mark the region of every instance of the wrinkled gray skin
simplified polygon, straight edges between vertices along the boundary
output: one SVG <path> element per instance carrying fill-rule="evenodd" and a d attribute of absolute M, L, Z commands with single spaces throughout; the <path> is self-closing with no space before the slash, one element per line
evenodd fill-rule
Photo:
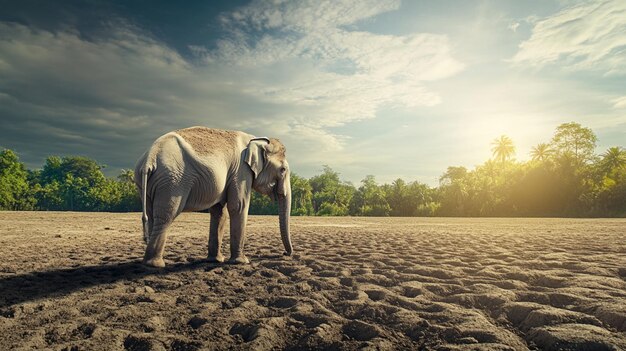
<path fill-rule="evenodd" d="M 143 261 L 147 266 L 164 267 L 163 255 L 168 227 L 182 211 L 196 211 L 209 209 L 211 217 L 208 246 L 208 260 L 214 262 L 224 262 L 224 257 L 220 251 L 226 221 L 230 216 L 230 263 L 249 263 L 243 251 L 246 225 L 251 194 L 253 189 L 278 201 L 280 232 L 286 255 L 292 254 L 289 224 L 291 200 L 290 173 L 284 147 L 277 139 L 257 138 L 245 133 L 197 127 L 193 127 L 166 134 L 156 140 L 150 148 L 138 161 L 135 170 L 135 182 L 142 197 L 143 210 L 144 238 L 147 244 Z"/>

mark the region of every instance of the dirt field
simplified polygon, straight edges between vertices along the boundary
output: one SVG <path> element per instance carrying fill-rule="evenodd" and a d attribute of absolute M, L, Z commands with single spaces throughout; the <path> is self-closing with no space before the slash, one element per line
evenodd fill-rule
<path fill-rule="evenodd" d="M 0 349 L 107 350 L 287 349 L 363 349 L 510 350 L 626 350 L 626 220 L 500 219 L 454 219 L 292 218 L 292 234 L 296 254 L 292 258 L 282 257 L 277 217 L 250 217 L 246 249 L 251 265 L 237 266 L 205 263 L 209 216 L 205 214 L 185 214 L 178 218 L 171 230 L 166 250 L 166 269 L 148 269 L 138 263 L 143 253 L 139 214 L 27 213 L 0 212 Z"/>

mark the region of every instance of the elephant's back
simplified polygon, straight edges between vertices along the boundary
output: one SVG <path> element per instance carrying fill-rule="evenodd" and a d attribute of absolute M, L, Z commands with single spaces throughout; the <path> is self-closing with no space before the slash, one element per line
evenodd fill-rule
<path fill-rule="evenodd" d="M 222 154 L 227 150 L 235 150 L 239 148 L 238 142 L 241 138 L 242 133 L 241 132 L 216 129 L 205 127 L 198 126 L 173 131 L 186 141 L 199 156 L 207 156 L 211 155 Z"/>

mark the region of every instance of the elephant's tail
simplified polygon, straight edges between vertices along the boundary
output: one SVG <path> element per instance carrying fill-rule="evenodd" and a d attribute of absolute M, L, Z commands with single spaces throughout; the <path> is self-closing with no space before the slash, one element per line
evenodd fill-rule
<path fill-rule="evenodd" d="M 147 211 L 147 186 L 148 176 L 150 171 L 150 167 L 145 167 L 142 171 L 141 177 L 142 177 L 141 195 L 142 203 L 142 212 L 143 234 L 144 242 L 148 243 L 149 235 L 149 221 Z"/>
<path fill-rule="evenodd" d="M 142 206 L 143 239 L 147 244 L 150 234 L 149 229 L 149 222 L 152 215 L 151 210 L 152 204 L 148 204 L 147 194 L 148 196 L 148 181 L 150 177 L 154 172 L 157 167 L 156 157 L 157 158 L 158 149 L 154 145 L 147 150 L 137 162 L 135 166 L 135 183 L 140 193 L 140 197 L 142 204 Z"/>

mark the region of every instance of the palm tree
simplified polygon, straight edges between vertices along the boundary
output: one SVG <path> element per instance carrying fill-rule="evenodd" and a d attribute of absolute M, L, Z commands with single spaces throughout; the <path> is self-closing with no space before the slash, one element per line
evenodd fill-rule
<path fill-rule="evenodd" d="M 495 159 L 501 161 L 499 162 L 504 162 L 508 159 L 515 154 L 515 147 L 511 139 L 507 135 L 503 135 L 497 138 L 491 143 L 492 147 L 492 152 Z"/>
<path fill-rule="evenodd" d="M 552 149 L 548 143 L 539 143 L 531 149 L 530 155 L 531 155 L 533 161 L 544 161 L 548 159 L 553 153 L 554 155 L 554 150 Z"/>
<path fill-rule="evenodd" d="M 467 169 L 461 166 L 455 167 L 457 166 L 449 166 L 446 172 L 441 176 L 439 180 L 441 185 L 449 185 L 459 181 L 466 177 L 467 173 Z"/>
<path fill-rule="evenodd" d="M 612 170 L 621 168 L 622 167 L 626 167 L 626 151 L 620 147 L 610 147 L 606 152 L 602 154 L 602 159 L 601 164 L 606 173 L 610 173 Z"/>

